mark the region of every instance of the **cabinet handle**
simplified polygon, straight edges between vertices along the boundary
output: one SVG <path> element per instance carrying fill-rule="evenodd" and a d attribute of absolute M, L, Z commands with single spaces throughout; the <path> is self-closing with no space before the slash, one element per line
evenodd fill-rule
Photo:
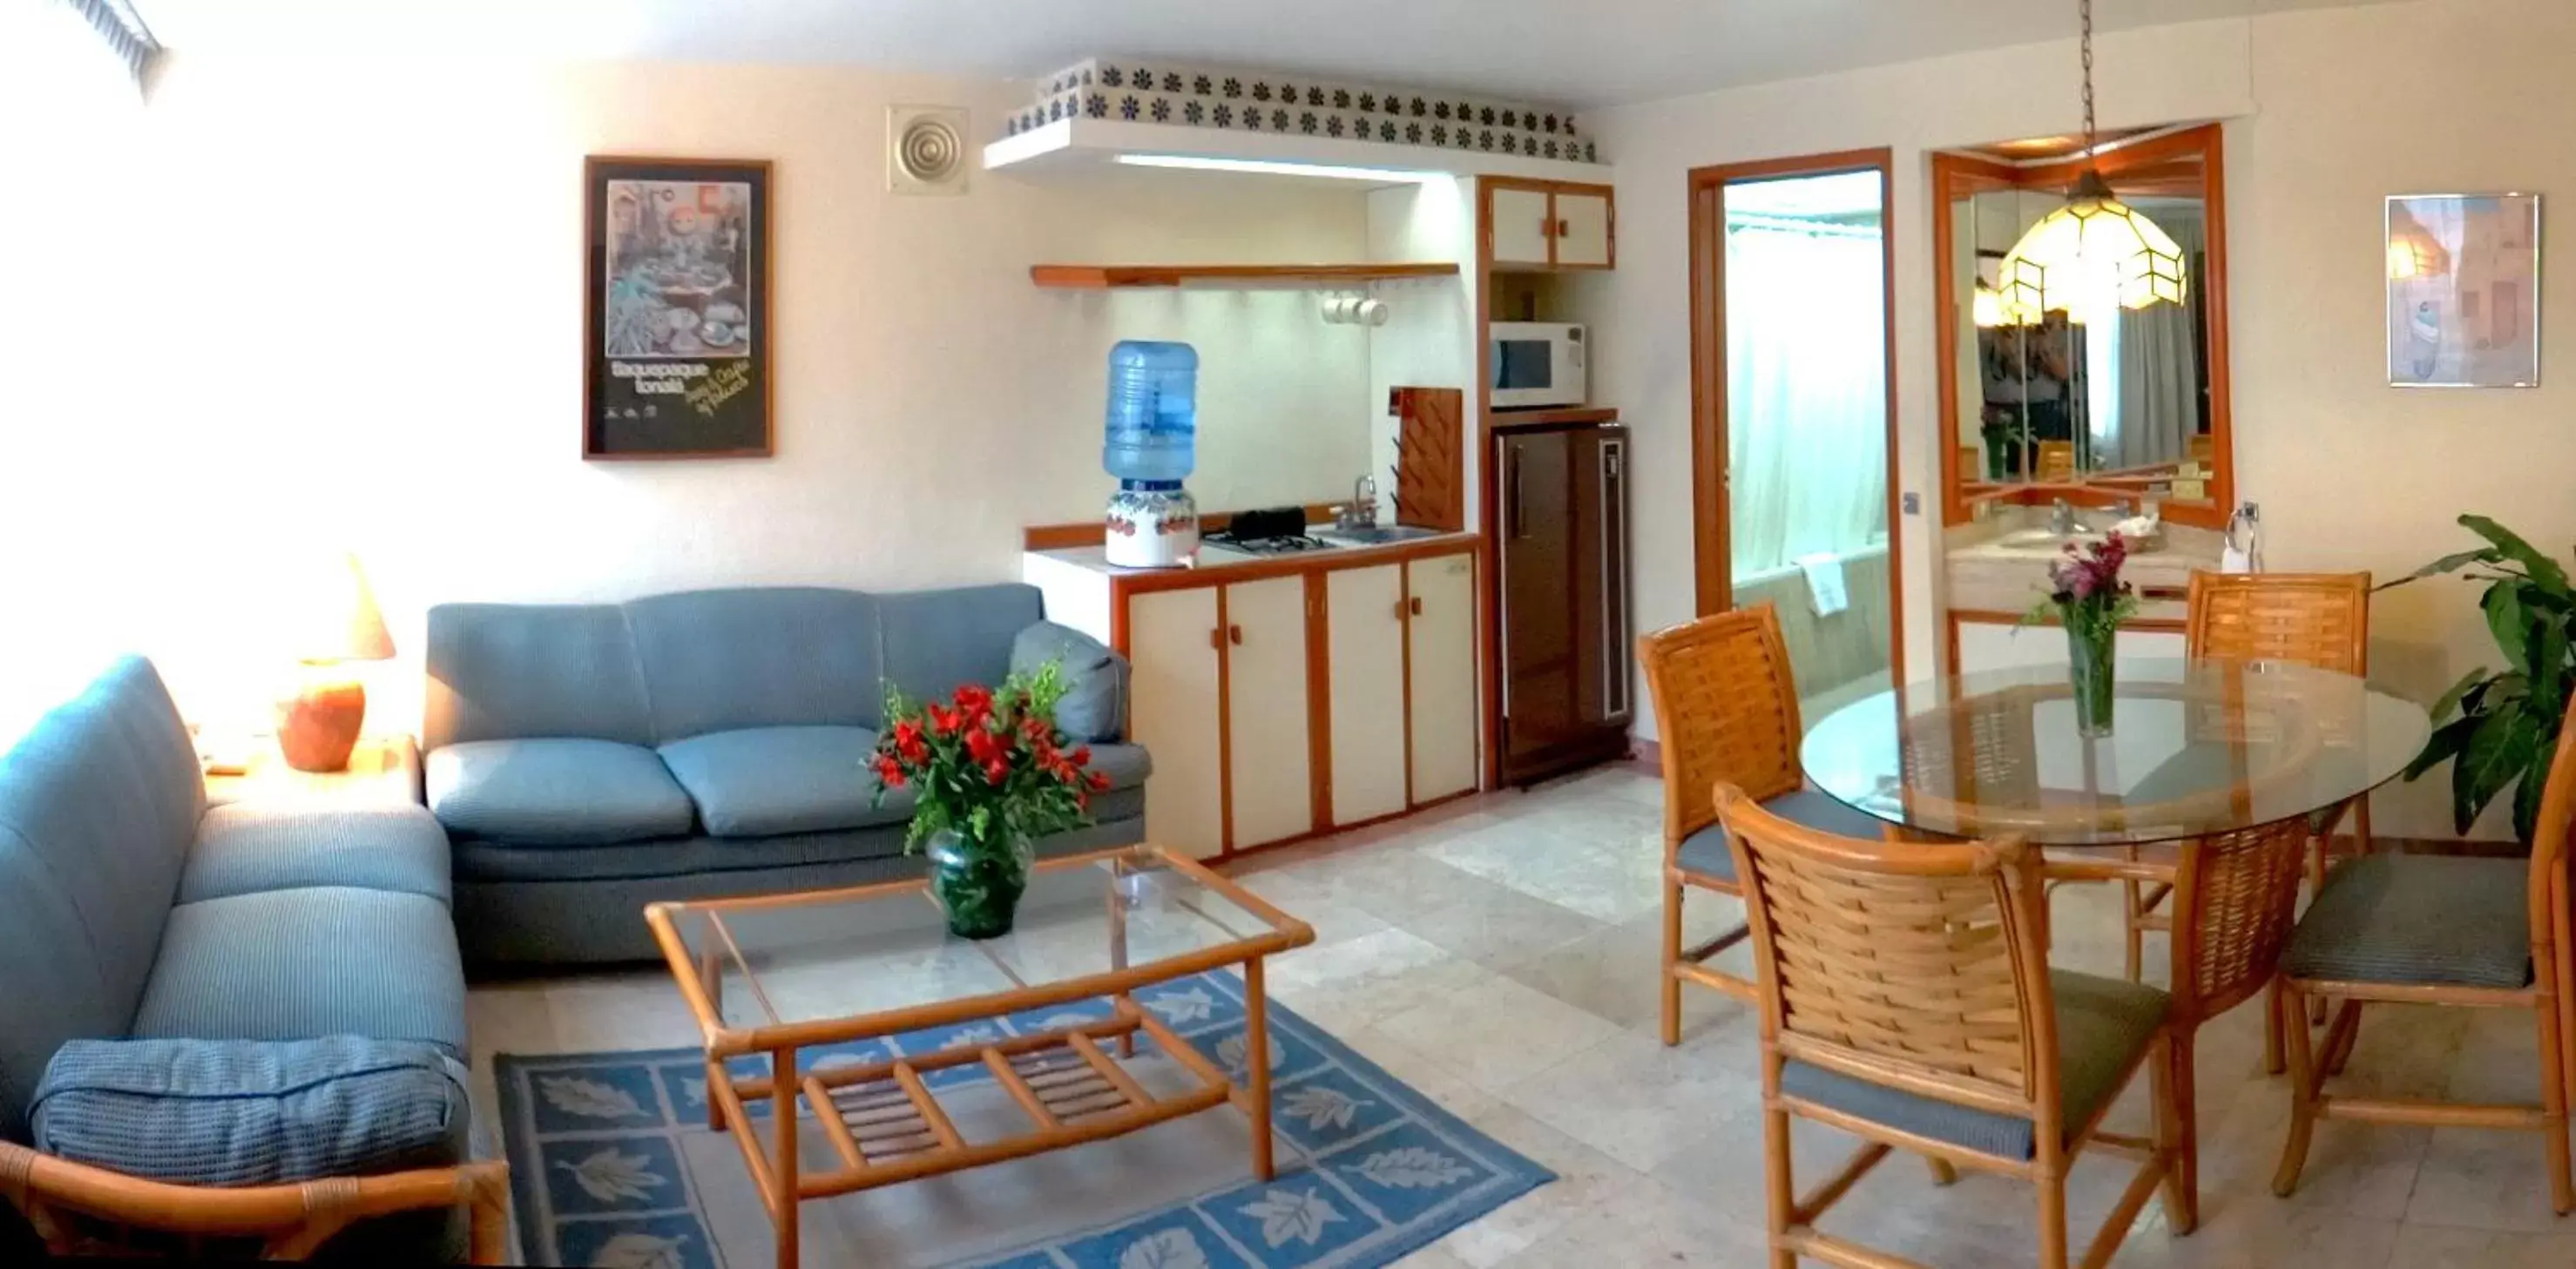
<path fill-rule="evenodd" d="M 1212 649 L 1221 650 L 1225 641 L 1225 633 L 1222 629 L 1212 628 L 1210 634 L 1210 645 Z"/>
<path fill-rule="evenodd" d="M 1570 221 L 1561 219 L 1555 222 L 1555 236 L 1562 238 L 1570 236 Z"/>
<path fill-rule="evenodd" d="M 1543 218 L 1541 225 L 1541 234 L 1543 238 L 1551 238 L 1556 236 L 1558 222 L 1552 219 Z"/>
<path fill-rule="evenodd" d="M 1243 634 L 1240 626 L 1236 624 L 1230 624 L 1227 628 L 1227 636 L 1229 643 L 1240 647 L 1243 643 Z"/>
<path fill-rule="evenodd" d="M 1418 597 L 1409 598 L 1408 605 L 1410 614 L 1416 616 L 1422 615 L 1424 610 L 1422 600 Z"/>

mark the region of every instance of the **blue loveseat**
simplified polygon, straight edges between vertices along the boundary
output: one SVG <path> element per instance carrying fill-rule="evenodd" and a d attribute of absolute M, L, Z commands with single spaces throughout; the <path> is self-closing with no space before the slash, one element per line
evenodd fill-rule
<path fill-rule="evenodd" d="M 371 1159 L 398 1170 L 451 1168 L 467 1158 L 465 980 L 449 907 L 448 845 L 437 823 L 420 807 L 303 809 L 242 804 L 208 809 L 194 746 L 160 677 L 146 660 L 123 658 L 0 750 L 0 1163 L 27 1183 L 15 1203 L 64 1203 L 99 1173 L 198 1187 L 291 1184 L 335 1171 L 298 1169 L 318 1158 Z M 0 1204 L 0 1259 L 31 1232 L 11 1204 Z M 383 1091 L 407 1067 L 428 1094 L 397 1105 Z M 172 1190 L 139 1199 L 152 1210 L 178 1211 Z"/>
<path fill-rule="evenodd" d="M 912 798 L 897 789 L 879 807 L 865 761 L 875 742 L 888 682 L 915 699 L 941 697 L 966 683 L 997 684 L 1032 646 L 1060 648 L 1088 642 L 1044 622 L 1039 591 L 1011 584 L 892 594 L 796 587 L 707 590 L 590 605 L 444 604 L 428 613 L 425 784 L 430 807 L 453 841 L 455 927 L 468 960 L 500 965 L 632 960 L 657 954 L 640 914 L 646 903 L 870 883 L 918 870 L 901 851 Z M 1093 768 L 1109 775 L 1110 790 L 1092 801 L 1096 825 L 1040 841 L 1041 854 L 1084 850 L 1142 841 L 1146 752 L 1117 738 L 1121 715 L 1113 708 L 1092 738 Z"/>

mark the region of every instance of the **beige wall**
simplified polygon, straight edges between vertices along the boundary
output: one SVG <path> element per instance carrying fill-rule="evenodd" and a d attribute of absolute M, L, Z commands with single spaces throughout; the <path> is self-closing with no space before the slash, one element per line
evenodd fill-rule
<path fill-rule="evenodd" d="M 32 362 L 70 356 L 112 334 L 118 351 L 58 402 L 41 449 L 15 448 L 25 498 L 0 500 L 12 555 L 36 533 L 60 544 L 33 587 L 70 619 L 50 637 L 154 652 L 201 715 L 262 701 L 279 662 L 262 624 L 264 574 L 294 546 L 348 547 L 365 559 L 407 658 L 377 675 L 380 724 L 405 726 L 416 706 L 421 611 L 442 599 L 587 600 L 714 584 L 821 583 L 894 588 L 1013 579 L 1022 525 L 1097 517 L 1112 483 L 1099 462 L 1106 351 L 1120 337 L 1187 338 L 1202 354 L 1199 499 L 1211 507 L 1326 499 L 1370 466 L 1368 332 L 1319 322 L 1312 295 L 1295 291 L 1095 294 L 1037 290 L 1026 277 L 1032 262 L 1358 260 L 1368 241 L 1361 189 L 1148 172 L 1042 184 L 977 172 L 964 198 L 894 197 L 884 186 L 885 106 L 898 101 L 970 105 L 979 135 L 1021 94 L 1008 84 L 806 67 L 421 65 L 376 59 L 242 63 L 177 56 L 158 82 L 127 173 L 139 308 L 91 304 Z M 775 460 L 593 464 L 580 462 L 581 157 L 589 152 L 764 157 L 775 166 Z M 80 243 L 79 207 L 67 206 L 52 240 Z"/>
<path fill-rule="evenodd" d="M 2401 392 L 2384 386 L 2380 202 L 2386 193 L 2516 189 L 2576 200 L 2576 153 L 2564 136 L 2576 113 L 2576 6 L 2561 0 L 2418 0 L 2124 32 L 2099 41 L 2097 79 L 2104 126 L 2226 119 L 2238 487 L 2263 505 L 2273 569 L 2370 569 L 2390 577 L 2464 544 L 2454 516 L 2484 510 L 2560 548 L 2576 538 L 2576 372 L 2544 352 L 2544 388 L 2522 392 Z M 1599 351 L 1598 399 L 1621 407 L 1641 437 L 1637 542 L 1640 627 L 1686 618 L 1691 607 L 1688 451 L 1686 173 L 1692 166 L 1868 146 L 1894 146 L 1902 487 L 1937 509 L 1937 411 L 1926 151 L 2066 130 L 2076 122 L 2076 60 L 2071 42 L 2022 47 L 1593 113 L 1620 176 L 1621 262 L 1611 286 L 1621 326 Z M 2453 677 L 2494 654 L 2465 586 L 2421 585 L 2381 596 L 2374 606 L 2374 667 L 2428 699 Z M 1937 664 L 1932 524 L 1918 515 L 1902 524 L 1908 664 L 1917 675 Z M 2446 795 L 2430 784 L 2380 794 L 2381 833 L 2448 834 Z M 2544 328 L 2576 317 L 2576 270 L 2546 269 Z"/>

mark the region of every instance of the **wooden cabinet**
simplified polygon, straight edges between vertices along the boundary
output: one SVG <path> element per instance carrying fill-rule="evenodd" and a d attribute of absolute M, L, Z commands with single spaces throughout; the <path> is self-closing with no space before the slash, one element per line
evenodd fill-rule
<path fill-rule="evenodd" d="M 1492 267 L 1505 270 L 1608 269 L 1615 265 L 1615 201 L 1611 187 L 1492 178 L 1487 181 L 1487 225 Z"/>
<path fill-rule="evenodd" d="M 1292 575 L 1223 586 L 1222 596 L 1226 635 L 1224 680 L 1227 694 L 1227 781 L 1231 848 L 1240 849 L 1307 834 L 1315 827 L 1311 782 L 1306 579 Z"/>
<path fill-rule="evenodd" d="M 2066 666 L 2070 659 L 2065 633 L 2055 626 L 2018 627 L 2004 622 L 1953 619 L 1954 659 L 1960 673 L 1967 674 L 2028 666 Z M 2185 636 L 2178 630 L 2126 627 L 2117 632 L 2115 654 L 2122 658 L 2155 658 L 2178 659 L 2184 657 Z"/>
<path fill-rule="evenodd" d="M 1477 788 L 1480 774 L 1476 553 L 1471 543 L 1307 567 L 1236 582 L 1195 582 L 1124 593 L 1124 650 L 1132 663 L 1131 734 L 1153 754 L 1154 772 L 1147 786 L 1147 833 L 1151 839 L 1205 858 L 1386 818 Z"/>
<path fill-rule="evenodd" d="M 1329 630 L 1326 663 L 1330 748 L 1330 808 L 1333 823 L 1350 824 L 1400 813 L 1409 806 L 1404 711 L 1406 664 L 1405 564 L 1335 570 L 1324 575 Z"/>
<path fill-rule="evenodd" d="M 1406 698 L 1412 804 L 1419 805 L 1474 790 L 1479 774 L 1474 556 L 1463 553 L 1415 560 L 1405 566 L 1407 598 L 1406 641 Z"/>
<path fill-rule="evenodd" d="M 1221 688 L 1223 672 L 1216 587 L 1139 593 L 1128 600 L 1126 642 L 1131 665 L 1130 734 L 1152 754 L 1154 769 L 1147 786 L 1146 828 L 1149 839 L 1203 858 L 1221 853 L 1225 845 Z"/>

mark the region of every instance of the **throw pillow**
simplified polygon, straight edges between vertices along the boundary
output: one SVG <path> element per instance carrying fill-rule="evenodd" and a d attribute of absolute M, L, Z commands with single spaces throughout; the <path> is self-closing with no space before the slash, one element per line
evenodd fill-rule
<path fill-rule="evenodd" d="M 36 1092 L 30 1115 L 34 1148 L 68 1160 L 162 1182 L 210 1186 L 248 1186 L 446 1166 L 468 1157 L 468 1079 L 461 1065 L 426 1043 L 334 1036 L 300 1041 L 73 1040 L 55 1053 Z"/>
<path fill-rule="evenodd" d="M 1067 691 L 1057 708 L 1056 721 L 1059 728 L 1082 742 L 1117 742 L 1124 736 L 1129 669 L 1125 659 L 1100 642 L 1074 629 L 1043 621 L 1022 629 L 1015 638 L 1010 662 L 1012 673 L 1035 669 L 1051 660 L 1060 664 Z"/>

